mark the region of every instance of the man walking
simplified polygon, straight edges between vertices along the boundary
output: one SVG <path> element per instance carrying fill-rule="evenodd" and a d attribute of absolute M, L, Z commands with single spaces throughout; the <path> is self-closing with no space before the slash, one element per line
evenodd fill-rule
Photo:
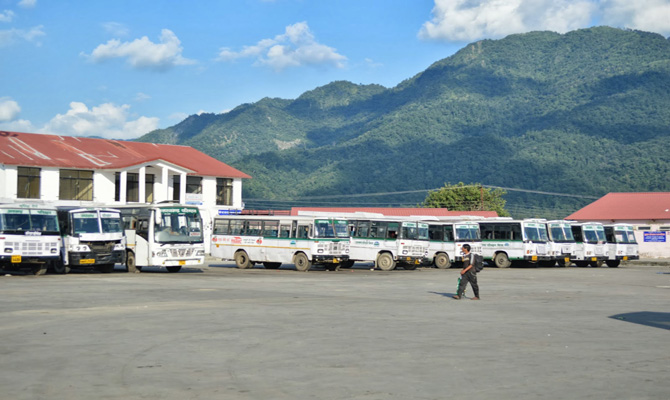
<path fill-rule="evenodd" d="M 472 300 L 479 300 L 479 288 L 477 282 L 476 271 L 473 264 L 471 249 L 470 245 L 465 244 L 462 246 L 463 260 L 463 268 L 461 271 L 461 277 L 458 288 L 458 293 L 453 298 L 458 300 L 463 297 L 468 282 L 469 282 L 474 293 Z"/>

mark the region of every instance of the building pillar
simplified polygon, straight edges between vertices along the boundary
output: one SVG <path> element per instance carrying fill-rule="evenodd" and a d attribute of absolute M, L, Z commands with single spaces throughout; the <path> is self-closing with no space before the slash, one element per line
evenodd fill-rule
<path fill-rule="evenodd" d="M 146 176 L 146 168 L 147 167 L 143 166 L 139 168 L 138 190 L 138 201 L 141 203 L 146 203 L 146 192 L 145 188 Z"/>
<path fill-rule="evenodd" d="M 186 202 L 186 189 L 187 177 L 186 173 L 181 173 L 180 176 L 180 186 L 179 203 L 181 204 L 185 204 Z"/>
<path fill-rule="evenodd" d="M 126 172 L 125 170 L 120 172 L 119 183 L 119 202 L 122 204 L 127 204 L 127 170 Z"/>

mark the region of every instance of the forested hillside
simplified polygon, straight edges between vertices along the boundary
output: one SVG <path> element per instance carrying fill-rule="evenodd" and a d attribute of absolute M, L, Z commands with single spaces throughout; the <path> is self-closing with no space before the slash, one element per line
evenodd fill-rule
<path fill-rule="evenodd" d="M 227 114 L 191 116 L 176 126 L 145 135 L 141 141 L 190 145 L 253 176 L 245 185 L 245 199 L 289 200 L 272 206 L 309 204 L 309 197 L 329 196 L 328 203 L 413 205 L 422 202 L 426 192 L 369 197 L 337 197 L 351 194 L 408 191 L 439 188 L 447 182 L 479 182 L 483 184 L 536 191 L 598 196 L 615 191 L 669 191 L 670 183 L 670 42 L 658 34 L 601 27 L 567 33 L 535 32 L 473 43 L 394 88 L 337 81 L 306 93 L 294 100 L 265 99 L 253 104 L 242 105 Z M 506 197 L 512 215 L 563 217 L 592 200 L 510 191 Z M 323 198 L 312 200 L 314 204 L 325 205 Z"/>

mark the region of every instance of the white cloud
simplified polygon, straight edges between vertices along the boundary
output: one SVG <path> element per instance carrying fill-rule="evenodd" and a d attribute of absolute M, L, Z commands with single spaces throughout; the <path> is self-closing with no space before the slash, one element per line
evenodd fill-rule
<path fill-rule="evenodd" d="M 432 11 L 433 19 L 423 25 L 419 33 L 420 38 L 454 41 L 469 41 L 485 38 L 499 38 L 515 33 L 520 33 L 535 30 L 549 30 L 562 33 L 572 30 L 588 26 L 596 9 L 596 4 L 591 0 L 435 0 L 435 5 Z"/>
<path fill-rule="evenodd" d="M 98 136 L 115 139 L 133 139 L 158 128 L 159 119 L 154 117 L 146 117 L 142 116 L 134 120 L 129 120 L 129 105 L 117 106 L 111 103 L 105 103 L 90 109 L 82 102 L 71 102 L 69 110 L 64 114 L 58 114 L 40 130 L 45 133 L 80 136 Z"/>
<path fill-rule="evenodd" d="M 267 65 L 278 71 L 288 67 L 296 67 L 308 65 L 318 66 L 323 65 L 334 66 L 338 68 L 344 68 L 347 58 L 337 52 L 334 48 L 318 43 L 306 22 L 300 22 L 286 27 L 285 32 L 270 39 L 264 39 L 252 46 L 246 46 L 240 51 L 236 52 L 228 48 L 221 48 L 217 60 L 222 61 L 231 61 L 243 58 L 256 58 L 255 65 Z"/>
<path fill-rule="evenodd" d="M 18 29 L 0 30 L 0 47 L 8 46 L 18 41 L 25 41 L 32 42 L 39 46 L 41 45 L 39 38 L 46 35 L 43 30 L 43 26 L 39 25 L 28 30 Z"/>
<path fill-rule="evenodd" d="M 5 10 L 1 12 L 0 13 L 0 22 L 10 22 L 12 21 L 15 14 L 13 11 L 9 10 Z"/>
<path fill-rule="evenodd" d="M 138 102 L 140 102 L 145 101 L 151 99 L 151 96 L 141 92 L 138 92 L 135 96 L 134 100 Z"/>
<path fill-rule="evenodd" d="M 166 28 L 161 31 L 160 43 L 153 43 L 145 36 L 130 42 L 122 42 L 117 39 L 110 40 L 106 44 L 102 44 L 95 48 L 89 58 L 95 62 L 101 62 L 115 58 L 125 58 L 132 67 L 157 70 L 166 70 L 174 66 L 194 64 L 194 60 L 184 58 L 181 54 L 183 49 L 180 41 L 174 33 Z"/>
<path fill-rule="evenodd" d="M 33 8 L 36 6 L 37 0 L 22 0 L 17 4 L 21 7 L 26 8 Z"/>
<path fill-rule="evenodd" d="M 18 103 L 10 98 L 6 97 L 2 97 L 0 100 L 0 122 L 6 122 L 14 120 L 20 113 L 21 109 Z"/>
<path fill-rule="evenodd" d="M 602 23 L 608 25 L 618 27 L 635 29 L 660 33 L 667 37 L 670 33 L 670 1 L 666 0 L 602 0 L 601 5 Z"/>

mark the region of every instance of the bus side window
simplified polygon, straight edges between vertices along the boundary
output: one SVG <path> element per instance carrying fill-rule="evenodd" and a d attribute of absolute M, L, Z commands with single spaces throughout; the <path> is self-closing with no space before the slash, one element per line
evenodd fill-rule
<path fill-rule="evenodd" d="M 520 224 L 516 224 L 512 226 L 511 227 L 511 240 L 523 240 L 523 238 Z"/>
<path fill-rule="evenodd" d="M 262 236 L 267 237 L 277 237 L 278 233 L 278 229 L 279 221 L 264 221 L 263 227 L 263 231 Z"/>
<path fill-rule="evenodd" d="M 229 220 L 216 220 L 214 225 L 213 234 L 220 235 L 225 235 L 229 233 Z"/>
<path fill-rule="evenodd" d="M 149 227 L 148 220 L 142 219 L 143 220 L 138 220 L 136 224 L 136 233 L 143 238 L 148 241 L 148 231 Z"/>
<path fill-rule="evenodd" d="M 307 225 L 299 225 L 297 231 L 297 238 L 303 239 L 307 239 L 309 236 L 309 226 Z"/>
<path fill-rule="evenodd" d="M 455 240 L 453 230 L 453 226 L 451 225 L 447 225 L 445 226 L 444 227 L 444 241 L 448 242 L 452 242 Z"/>
<path fill-rule="evenodd" d="M 279 232 L 279 237 L 282 238 L 288 238 L 290 237 L 291 229 L 290 225 L 280 225 Z"/>

